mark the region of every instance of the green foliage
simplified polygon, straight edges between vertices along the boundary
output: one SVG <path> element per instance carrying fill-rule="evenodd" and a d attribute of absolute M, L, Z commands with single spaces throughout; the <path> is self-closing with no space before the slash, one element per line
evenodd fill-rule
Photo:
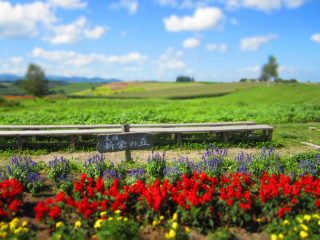
<path fill-rule="evenodd" d="M 139 232 L 139 226 L 136 221 L 129 219 L 125 219 L 117 217 L 115 219 L 104 221 L 103 220 L 102 225 L 97 232 L 99 239 L 110 239 L 125 240 L 130 239 L 134 240 L 136 239 L 140 239 Z"/>
<path fill-rule="evenodd" d="M 217 230 L 213 232 L 208 235 L 208 240 L 230 240 L 235 238 L 235 236 L 231 233 L 229 229 L 225 228 L 221 228 L 217 229 Z"/>
<path fill-rule="evenodd" d="M 176 82 L 194 82 L 195 81 L 194 78 L 187 76 L 179 76 L 176 78 Z"/>
<path fill-rule="evenodd" d="M 55 183 L 58 188 L 60 188 L 66 192 L 69 193 L 72 191 L 73 187 L 74 178 L 72 169 L 70 165 L 71 165 L 70 161 L 62 157 L 58 158 L 56 156 L 54 160 L 49 162 L 49 164 L 48 177 Z"/>
<path fill-rule="evenodd" d="M 271 55 L 269 58 L 269 59 L 268 63 L 263 66 L 261 75 L 260 80 L 263 81 L 267 81 L 274 80 L 278 78 L 278 70 L 279 64 L 278 66 L 277 59 L 273 56 Z"/>
<path fill-rule="evenodd" d="M 60 240 L 62 239 L 67 240 L 71 240 L 86 239 L 88 236 L 89 230 L 88 228 L 80 227 L 78 228 L 71 224 L 61 222 L 61 226 L 57 227 L 56 226 L 56 230 L 52 235 L 52 240 Z"/>
<path fill-rule="evenodd" d="M 25 186 L 27 191 L 31 192 L 34 195 L 36 195 L 46 188 L 46 185 L 43 180 L 40 174 L 40 171 L 44 169 L 46 167 L 41 163 L 37 163 L 34 161 L 29 157 L 13 157 L 11 161 L 7 167 L 8 170 L 8 174 L 10 178 L 14 178 L 20 181 Z"/>
<path fill-rule="evenodd" d="M 283 239 L 287 240 L 304 239 L 320 239 L 320 231 L 319 226 L 320 214 L 306 214 L 304 215 L 298 215 L 294 217 L 289 216 L 284 219 L 274 219 L 272 223 L 267 226 L 267 232 L 271 235 L 271 239 Z"/>
<path fill-rule="evenodd" d="M 48 80 L 46 79 L 45 74 L 42 68 L 34 64 L 30 64 L 28 67 L 27 74 L 26 72 L 25 80 L 22 85 L 25 90 L 33 96 L 42 97 L 48 94 L 49 92 Z"/>
<path fill-rule="evenodd" d="M 165 153 L 163 153 L 162 157 L 159 153 L 153 154 L 155 153 L 152 153 L 152 157 L 151 155 L 148 160 L 148 164 L 146 168 L 149 175 L 150 175 L 151 179 L 163 179 L 165 175 L 166 164 Z"/>

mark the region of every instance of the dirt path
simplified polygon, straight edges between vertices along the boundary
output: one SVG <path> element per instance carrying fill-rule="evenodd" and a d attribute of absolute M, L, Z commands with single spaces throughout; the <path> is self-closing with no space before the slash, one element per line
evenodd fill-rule
<path fill-rule="evenodd" d="M 92 152 L 75 152 L 71 153 L 67 152 L 55 152 L 48 154 L 36 156 L 31 157 L 36 161 L 42 161 L 47 162 L 53 160 L 54 156 L 62 156 L 70 160 L 72 159 L 74 160 L 83 161 L 98 153 L 94 151 Z M 179 158 L 180 156 L 187 157 L 192 160 L 200 160 L 205 150 L 166 150 L 166 159 L 171 160 Z M 298 148 L 297 147 L 278 149 L 277 152 L 279 152 L 280 156 L 286 156 L 308 151 L 312 151 L 312 148 L 305 146 L 303 146 Z M 228 148 L 228 156 L 231 158 L 235 158 L 238 154 L 242 152 L 250 154 L 260 154 L 261 149 L 252 148 L 248 149 L 240 148 Z M 132 151 L 132 156 L 135 161 L 142 162 L 146 162 L 148 158 L 151 154 L 151 151 Z M 115 152 L 113 153 L 105 153 L 106 159 L 116 163 L 120 162 L 123 157 L 123 152 Z M 163 151 L 157 151 L 162 155 Z"/>

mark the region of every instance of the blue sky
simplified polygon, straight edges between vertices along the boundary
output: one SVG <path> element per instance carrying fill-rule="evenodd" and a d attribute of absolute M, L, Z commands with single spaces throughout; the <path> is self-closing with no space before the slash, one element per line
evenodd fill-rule
<path fill-rule="evenodd" d="M 237 81 L 243 77 L 253 78 L 259 76 L 261 67 L 272 53 L 277 58 L 280 65 L 280 76 L 284 78 L 295 78 L 301 81 L 320 81 L 320 1 L 316 0 L 164 0 L 43 0 L 0 0 L 0 73 L 24 74 L 29 63 L 39 64 L 50 75 L 55 75 L 118 78 L 125 80 L 151 80 L 174 81 L 176 76 L 181 74 L 193 76 L 198 81 Z"/>

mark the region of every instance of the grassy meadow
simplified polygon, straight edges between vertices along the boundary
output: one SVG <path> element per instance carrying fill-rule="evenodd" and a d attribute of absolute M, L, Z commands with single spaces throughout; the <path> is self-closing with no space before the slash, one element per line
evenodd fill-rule
<path fill-rule="evenodd" d="M 66 98 L 22 99 L 8 100 L 9 104 L 0 106 L 0 124 L 97 124 L 120 123 L 177 123 L 200 122 L 243 121 L 255 121 L 259 123 L 273 124 L 276 128 L 275 135 L 277 140 L 290 143 L 305 141 L 310 141 L 316 143 L 320 141 L 319 131 L 310 131 L 308 127 L 319 127 L 320 117 L 320 84 L 283 84 L 247 83 L 190 83 L 148 83 L 116 83 L 97 86 L 86 84 L 70 84 L 68 92 L 72 95 L 82 96 L 82 98 Z M 113 98 L 91 97 L 85 92 L 98 92 L 109 86 L 105 93 L 109 94 L 111 87 L 113 92 Z M 121 87 L 128 90 L 115 94 Z M 188 99 L 179 99 L 189 95 Z M 206 97 L 210 91 L 212 96 Z M 116 94 L 119 98 L 115 98 Z"/>

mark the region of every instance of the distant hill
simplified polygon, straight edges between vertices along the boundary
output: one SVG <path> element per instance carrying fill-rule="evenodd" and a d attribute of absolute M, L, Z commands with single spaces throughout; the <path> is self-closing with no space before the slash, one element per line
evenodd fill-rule
<path fill-rule="evenodd" d="M 46 79 L 54 81 L 73 82 L 97 82 L 95 83 L 102 82 L 106 83 L 117 82 L 122 82 L 121 80 L 113 78 L 108 79 L 104 78 L 96 77 L 92 78 L 82 77 L 74 77 L 56 76 L 50 76 L 50 75 L 46 77 L 48 78 Z M 0 81 L 15 81 L 20 80 L 24 77 L 12 74 L 0 74 Z"/>

